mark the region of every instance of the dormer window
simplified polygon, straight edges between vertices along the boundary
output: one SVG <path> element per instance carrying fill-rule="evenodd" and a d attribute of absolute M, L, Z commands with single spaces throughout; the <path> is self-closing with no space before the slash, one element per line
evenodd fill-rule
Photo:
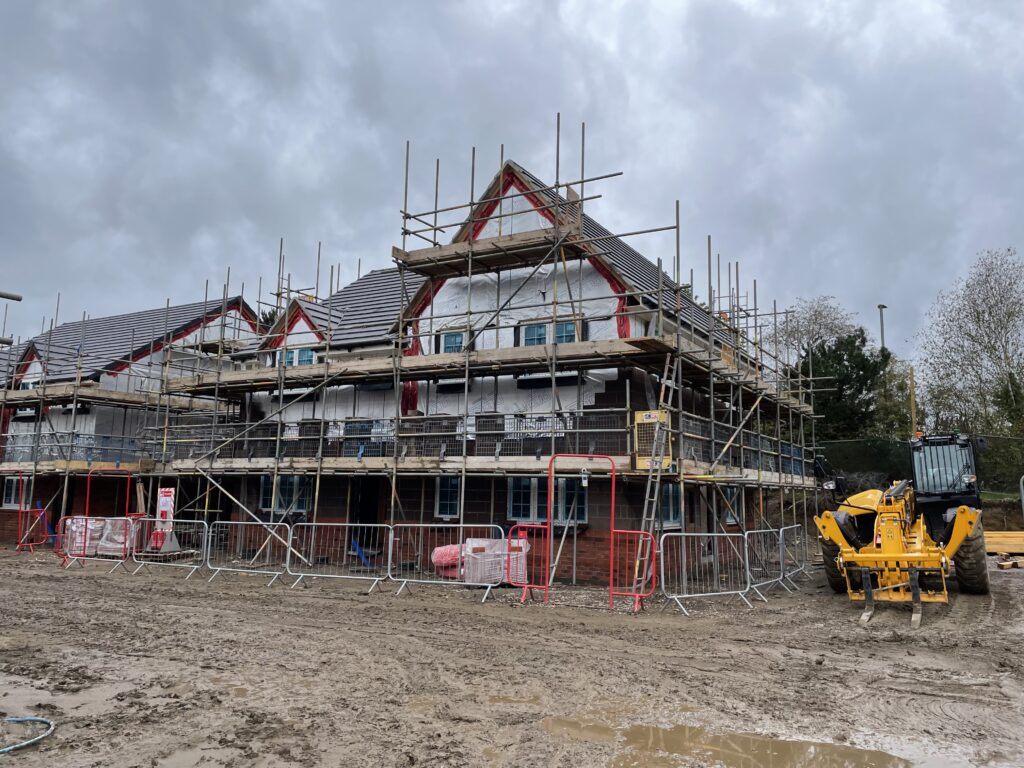
<path fill-rule="evenodd" d="M 557 322 L 555 325 L 555 343 L 572 343 L 576 341 L 576 324 L 572 321 L 566 322 Z"/>
<path fill-rule="evenodd" d="M 546 344 L 546 337 L 547 325 L 541 323 L 537 324 L 524 325 L 522 330 L 523 346 L 536 346 Z"/>
<path fill-rule="evenodd" d="M 441 351 L 444 353 L 458 353 L 463 351 L 464 345 L 464 334 L 461 332 L 447 332 L 442 335 L 441 344 Z"/>
<path fill-rule="evenodd" d="M 312 365 L 315 361 L 315 356 L 313 348 L 301 348 L 297 349 L 280 350 L 276 353 L 275 360 L 275 365 L 286 367 L 291 367 L 295 365 Z"/>

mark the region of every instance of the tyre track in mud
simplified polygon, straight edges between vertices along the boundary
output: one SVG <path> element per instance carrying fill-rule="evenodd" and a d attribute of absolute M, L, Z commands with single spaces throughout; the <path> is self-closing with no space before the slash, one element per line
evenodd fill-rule
<path fill-rule="evenodd" d="M 519 606 L 507 595 L 482 606 L 461 592 L 422 589 L 401 598 L 321 585 L 295 590 L 265 589 L 257 578 L 233 577 L 207 584 L 173 574 L 107 575 L 96 568 L 60 572 L 52 561 L 20 560 L 0 553 L 0 611 L 7 636 L 0 662 L 16 650 L 15 677 L 29 684 L 34 667 L 40 669 L 44 686 L 56 686 L 85 664 L 95 678 L 85 688 L 124 683 L 124 697 L 96 703 L 104 712 L 86 718 L 67 708 L 59 735 L 36 755 L 70 765 L 107 764 L 113 754 L 121 764 L 156 765 L 200 741 L 209 766 L 342 764 L 357 753 L 365 764 L 598 764 L 614 755 L 615 745 L 568 742 L 545 732 L 538 723 L 548 716 L 603 717 L 621 723 L 703 723 L 730 730 L 881 746 L 910 742 L 997 764 L 1016 747 L 1015 735 L 1023 730 L 1020 687 L 1021 583 L 993 573 L 994 598 L 963 600 L 927 613 L 921 631 L 910 633 L 908 612 L 880 610 L 868 628 L 858 626 L 856 609 L 810 582 L 797 595 L 777 596 L 755 608 L 703 606 L 691 618 L 653 611 L 638 617 L 564 607 Z M 47 692 L 57 704 L 68 697 L 57 690 Z"/>

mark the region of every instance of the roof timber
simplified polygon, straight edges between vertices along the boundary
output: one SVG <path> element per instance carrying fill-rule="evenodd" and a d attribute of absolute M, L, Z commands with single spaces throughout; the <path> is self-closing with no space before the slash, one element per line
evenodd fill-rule
<path fill-rule="evenodd" d="M 286 388 L 314 387 L 328 379 L 334 384 L 393 381 L 396 366 L 401 380 L 424 380 L 462 376 L 468 367 L 470 375 L 486 376 L 542 371 L 554 361 L 556 370 L 615 367 L 619 364 L 662 366 L 664 355 L 674 349 L 674 336 L 595 340 L 549 345 L 508 347 L 475 351 L 400 357 L 396 359 L 390 350 L 347 354 L 319 364 L 289 367 L 282 371 L 277 368 L 256 368 L 168 380 L 168 392 L 197 394 L 211 392 L 218 386 L 221 393 L 277 390 L 282 380 Z"/>
<path fill-rule="evenodd" d="M 333 385 L 394 381 L 396 364 L 402 381 L 418 381 L 463 377 L 468 369 L 470 376 L 509 375 L 549 370 L 553 361 L 557 371 L 637 366 L 661 373 L 665 354 L 677 351 L 677 338 L 673 335 L 617 339 L 601 339 L 552 345 L 506 347 L 465 352 L 396 357 L 389 349 L 366 350 L 334 355 L 327 362 L 307 366 L 252 368 L 168 380 L 167 392 L 198 394 L 212 393 L 215 389 L 224 397 L 237 396 L 248 392 L 275 391 L 283 384 L 286 390 L 317 386 L 327 380 Z M 770 397 L 760 404 L 767 413 L 776 401 L 796 411 L 810 413 L 810 408 L 793 397 L 777 394 L 773 385 L 756 376 L 745 365 L 743 373 L 717 356 L 711 359 L 703 346 L 681 339 L 678 349 L 683 371 L 698 380 L 706 375 L 710 364 L 717 377 L 729 377 L 737 384 Z"/>
<path fill-rule="evenodd" d="M 569 260 L 583 258 L 591 255 L 573 243 L 574 238 L 564 232 L 560 235 L 551 227 L 521 233 L 447 244 L 408 251 L 393 246 L 392 255 L 395 261 L 420 274 L 441 278 L 467 275 L 471 269 L 475 273 L 535 266 L 549 255 L 560 239 L 564 238 L 564 258 Z"/>
<path fill-rule="evenodd" d="M 224 402 L 218 405 L 212 400 L 162 394 L 158 391 L 126 392 L 101 388 L 93 382 L 83 382 L 77 385 L 73 382 L 47 384 L 33 389 L 17 390 L 0 390 L 0 407 L 17 407 L 23 405 L 27 407 L 38 402 L 45 402 L 53 404 L 63 404 L 77 402 L 137 408 L 152 408 L 157 407 L 168 408 L 173 411 L 202 411 L 225 410 Z"/>

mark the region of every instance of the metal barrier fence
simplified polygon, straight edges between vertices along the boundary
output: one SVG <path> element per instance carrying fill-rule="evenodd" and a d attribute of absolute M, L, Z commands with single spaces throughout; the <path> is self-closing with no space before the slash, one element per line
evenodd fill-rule
<path fill-rule="evenodd" d="M 66 516 L 61 518 L 59 526 L 57 552 L 63 559 L 65 569 L 77 562 L 88 560 L 94 560 L 114 563 L 111 573 L 131 557 L 135 547 L 133 536 L 132 517 L 102 517 Z"/>
<path fill-rule="evenodd" d="M 801 525 L 792 525 L 781 528 L 779 532 L 780 538 L 780 549 L 782 561 L 782 579 L 795 588 L 797 587 L 793 579 L 798 574 L 805 572 L 807 565 L 807 536 Z"/>
<path fill-rule="evenodd" d="M 411 584 L 420 584 L 469 586 L 486 588 L 481 602 L 485 602 L 493 588 L 500 585 L 506 579 L 506 557 L 510 557 L 503 529 L 496 525 L 422 524 L 394 524 L 389 573 L 389 579 L 399 583 L 398 595 Z M 515 557 L 522 559 L 525 555 L 518 552 Z M 520 570 L 517 564 L 512 571 Z"/>
<path fill-rule="evenodd" d="M 391 558 L 391 526 L 347 523 L 297 523 L 292 526 L 286 561 L 287 574 L 296 578 L 291 586 L 295 588 L 304 578 L 321 578 L 370 581 L 369 593 L 388 577 Z"/>
<path fill-rule="evenodd" d="M 267 523 L 251 521 L 216 521 L 210 527 L 207 548 L 206 566 L 213 572 L 208 581 L 212 581 L 222 571 L 273 576 L 267 586 L 271 586 L 287 570 L 287 560 L 290 550 L 290 527 L 283 523 Z"/>
<path fill-rule="evenodd" d="M 209 528 L 206 522 L 198 520 L 138 518 L 133 521 L 134 532 L 132 538 L 135 543 L 132 553 L 132 560 L 137 566 L 132 572 L 133 576 L 141 569 L 151 566 L 163 566 L 188 569 L 187 581 L 205 564 L 209 537 Z"/>
<path fill-rule="evenodd" d="M 473 587 L 485 589 L 481 602 L 502 582 L 523 590 L 522 602 L 532 589 L 548 590 L 551 581 L 548 527 L 542 524 L 515 525 L 506 537 L 499 525 L 426 524 L 280 523 L 237 521 L 162 520 L 155 518 L 66 516 L 59 521 L 56 551 L 67 567 L 86 559 L 114 563 L 111 572 L 130 559 L 136 564 L 133 575 L 148 566 L 168 566 L 189 570 L 186 580 L 206 565 L 213 579 L 222 571 L 272 576 L 268 587 L 284 574 L 295 577 L 292 588 L 304 579 L 329 578 L 372 582 L 367 594 L 387 579 L 399 584 L 396 596 L 412 584 Z M 667 532 L 658 543 L 649 532 L 614 529 L 610 571 L 610 606 L 616 597 L 633 597 L 635 609 L 660 586 L 663 596 L 689 616 L 684 600 L 712 597 L 738 597 L 750 608 L 749 592 L 767 603 L 764 593 L 777 584 L 790 593 L 797 588 L 792 578 L 807 570 L 807 533 L 798 524 L 778 529 L 761 529 L 738 533 Z"/>
<path fill-rule="evenodd" d="M 660 574 L 662 594 L 676 605 L 684 615 L 690 615 L 682 601 L 695 598 L 737 596 L 749 607 L 753 607 L 745 594 L 751 589 L 747 555 L 747 539 L 743 533 L 695 533 L 669 532 L 661 536 Z"/>
<path fill-rule="evenodd" d="M 784 570 L 782 550 L 782 537 L 779 529 L 761 529 L 748 531 L 744 534 L 746 541 L 747 563 L 751 589 L 759 599 L 768 602 L 762 593 L 777 585 L 788 591 L 792 591 L 784 582 Z"/>
<path fill-rule="evenodd" d="M 634 604 L 633 610 L 638 611 L 642 604 L 641 600 L 654 594 L 657 583 L 657 544 L 653 535 L 647 532 L 631 530 L 611 530 L 609 607 L 613 609 L 615 597 L 633 598 Z"/>

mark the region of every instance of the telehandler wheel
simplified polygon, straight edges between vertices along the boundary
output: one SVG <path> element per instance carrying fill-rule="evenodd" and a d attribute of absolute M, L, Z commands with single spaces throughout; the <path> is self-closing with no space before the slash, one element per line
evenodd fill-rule
<path fill-rule="evenodd" d="M 845 593 L 848 591 L 845 577 L 839 569 L 836 560 L 839 554 L 839 546 L 825 539 L 819 538 L 819 542 L 824 562 L 824 570 L 827 581 L 831 589 L 836 593 Z"/>
<path fill-rule="evenodd" d="M 979 518 L 972 532 L 964 541 L 953 557 L 954 571 L 960 592 L 967 594 L 989 594 L 989 579 L 983 527 Z"/>

